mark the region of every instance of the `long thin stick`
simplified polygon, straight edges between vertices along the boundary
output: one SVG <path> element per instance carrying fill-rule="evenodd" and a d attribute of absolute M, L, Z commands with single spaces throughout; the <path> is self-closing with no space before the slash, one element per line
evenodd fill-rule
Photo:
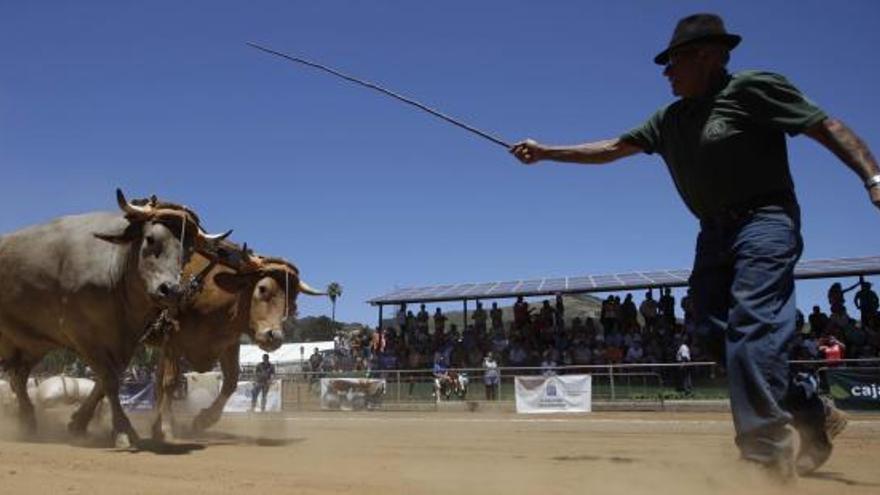
<path fill-rule="evenodd" d="M 334 69 L 299 57 L 293 56 L 261 46 L 255 43 L 247 42 L 248 45 L 261 51 L 281 57 L 288 60 L 309 66 L 327 72 L 336 76 L 380 92 L 403 102 L 409 104 L 440 118 L 450 123 L 473 133 L 497 144 L 509 149 L 511 146 L 506 142 L 488 133 L 461 122 L 412 99 L 383 88 L 375 84 L 344 74 Z"/>

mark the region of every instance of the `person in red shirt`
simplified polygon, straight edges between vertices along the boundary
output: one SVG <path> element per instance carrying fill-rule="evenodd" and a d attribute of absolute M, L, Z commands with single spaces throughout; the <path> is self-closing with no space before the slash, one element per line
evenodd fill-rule
<path fill-rule="evenodd" d="M 832 335 L 821 339 L 820 338 L 819 350 L 823 353 L 826 363 L 830 366 L 834 366 L 839 365 L 842 360 L 844 359 L 846 346 L 835 337 Z"/>

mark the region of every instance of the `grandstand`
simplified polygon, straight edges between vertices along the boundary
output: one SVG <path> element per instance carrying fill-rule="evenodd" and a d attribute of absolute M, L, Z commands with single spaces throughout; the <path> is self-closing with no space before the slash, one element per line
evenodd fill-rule
<path fill-rule="evenodd" d="M 396 289 L 388 293 L 369 299 L 368 303 L 379 308 L 379 323 L 381 327 L 384 306 L 414 303 L 463 301 L 465 320 L 467 320 L 468 301 L 522 297 L 544 296 L 558 294 L 580 294 L 671 287 L 687 287 L 691 269 L 675 269 L 631 272 L 599 275 L 586 275 L 522 280 L 451 284 Z M 800 280 L 857 276 L 861 277 L 880 274 L 880 256 L 868 256 L 800 261 L 795 268 L 795 279 Z"/>

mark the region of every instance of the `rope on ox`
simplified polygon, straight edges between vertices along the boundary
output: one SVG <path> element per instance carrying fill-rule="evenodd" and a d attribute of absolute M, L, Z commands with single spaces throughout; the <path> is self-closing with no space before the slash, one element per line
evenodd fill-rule
<path fill-rule="evenodd" d="M 177 315 L 181 308 L 188 306 L 202 290 L 208 273 L 218 264 L 216 260 L 211 260 L 208 265 L 197 274 L 191 276 L 189 281 L 184 285 L 182 294 L 178 305 L 173 308 L 166 308 L 161 311 L 154 320 L 148 324 L 147 330 L 141 339 L 141 342 L 155 338 L 161 338 L 162 343 L 166 343 L 172 332 L 176 332 L 179 327 L 177 320 Z"/>

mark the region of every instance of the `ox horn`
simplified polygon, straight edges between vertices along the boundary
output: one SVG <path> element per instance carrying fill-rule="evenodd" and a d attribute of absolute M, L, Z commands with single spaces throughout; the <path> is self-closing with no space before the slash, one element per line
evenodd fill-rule
<path fill-rule="evenodd" d="M 138 217 L 145 217 L 149 215 L 151 211 L 151 208 L 134 205 L 127 201 L 121 189 L 117 187 L 116 192 L 116 197 L 119 208 L 124 211 L 128 215 Z"/>
<path fill-rule="evenodd" d="M 217 242 L 225 239 L 230 236 L 234 229 L 230 229 L 225 232 L 217 234 L 210 234 L 199 228 L 199 232 L 200 236 L 208 241 Z"/>
<path fill-rule="evenodd" d="M 306 283 L 300 280 L 299 283 L 299 292 L 308 295 L 316 296 L 320 296 L 327 295 L 327 293 L 315 289 L 311 287 Z"/>
<path fill-rule="evenodd" d="M 251 251 L 248 247 L 246 241 L 242 246 L 240 254 L 242 262 L 245 266 L 249 266 L 251 269 L 255 269 L 259 268 L 260 264 L 259 258 L 251 255 Z"/>

